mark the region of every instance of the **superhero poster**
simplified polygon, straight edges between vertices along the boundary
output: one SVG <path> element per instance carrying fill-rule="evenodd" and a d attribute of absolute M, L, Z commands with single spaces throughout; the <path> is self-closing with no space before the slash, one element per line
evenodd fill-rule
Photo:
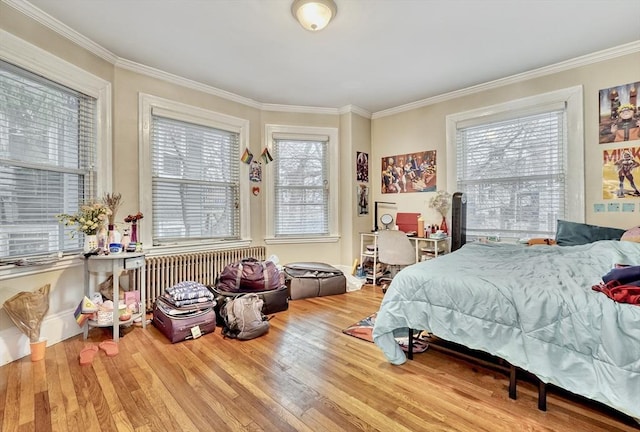
<path fill-rule="evenodd" d="M 599 144 L 615 142 L 631 141 L 640 139 L 640 109 L 638 106 L 637 94 L 640 87 L 640 81 L 601 90 L 599 93 Z"/>
<path fill-rule="evenodd" d="M 381 163 L 381 190 L 383 194 L 420 192 L 432 192 L 436 190 L 436 150 L 425 151 L 407 154 L 383 157 Z"/>
<path fill-rule="evenodd" d="M 636 199 L 640 197 L 640 191 L 636 182 L 640 179 L 640 147 L 624 147 L 603 151 L 603 199 L 617 199 L 615 200 L 635 198 Z"/>

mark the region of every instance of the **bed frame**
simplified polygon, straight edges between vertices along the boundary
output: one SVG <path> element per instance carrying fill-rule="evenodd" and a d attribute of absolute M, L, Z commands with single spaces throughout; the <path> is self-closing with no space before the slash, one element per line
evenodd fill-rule
<path fill-rule="evenodd" d="M 461 247 L 466 243 L 466 198 L 462 192 L 457 192 L 452 195 L 451 252 L 455 251 Z M 503 369 L 509 374 L 509 381 L 508 394 L 511 399 L 517 399 L 517 379 L 518 371 L 524 372 L 519 368 L 510 364 L 502 359 L 499 360 L 509 365 Z M 538 394 L 538 409 L 545 412 L 547 408 L 546 397 L 546 384 L 538 378 L 534 374 L 530 374 L 537 380 Z M 413 360 L 413 347 L 414 331 L 410 329 L 408 333 L 408 349 L 407 356 L 409 360 Z M 455 350 L 439 347 L 442 349 L 451 353 L 472 359 L 478 362 L 478 358 L 471 355 L 465 355 Z"/>

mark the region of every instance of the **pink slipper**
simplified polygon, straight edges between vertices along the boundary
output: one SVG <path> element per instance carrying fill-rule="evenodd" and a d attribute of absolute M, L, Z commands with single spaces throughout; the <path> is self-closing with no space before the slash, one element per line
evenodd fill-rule
<path fill-rule="evenodd" d="M 107 356 L 112 357 L 118 354 L 119 352 L 118 346 L 117 343 L 112 340 L 106 340 L 108 341 L 104 341 L 99 344 L 100 349 L 104 350 Z"/>
<path fill-rule="evenodd" d="M 89 345 L 84 348 L 80 351 L 79 357 L 80 365 L 85 366 L 83 365 L 91 364 L 99 348 L 95 345 Z"/>

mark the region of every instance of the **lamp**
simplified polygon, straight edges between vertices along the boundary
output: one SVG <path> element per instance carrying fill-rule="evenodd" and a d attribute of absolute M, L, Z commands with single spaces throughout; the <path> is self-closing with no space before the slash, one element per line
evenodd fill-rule
<path fill-rule="evenodd" d="M 337 13 L 337 6 L 333 0 L 295 0 L 292 5 L 291 10 L 293 15 L 306 30 L 313 31 L 317 31 L 322 29 L 327 26 L 330 21 Z"/>

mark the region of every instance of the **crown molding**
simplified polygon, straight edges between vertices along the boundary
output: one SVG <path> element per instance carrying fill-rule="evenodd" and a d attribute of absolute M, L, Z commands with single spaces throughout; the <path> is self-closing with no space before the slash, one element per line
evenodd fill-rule
<path fill-rule="evenodd" d="M 347 105 L 342 107 L 338 109 L 339 114 L 343 114 L 352 113 L 368 119 L 371 119 L 372 114 L 368 111 L 355 105 Z"/>
<path fill-rule="evenodd" d="M 272 104 L 266 103 L 261 105 L 261 109 L 266 111 L 283 112 L 299 113 L 320 114 L 338 115 L 338 109 L 334 108 L 303 106 Z"/>
<path fill-rule="evenodd" d="M 484 91 L 536 78 L 541 77 L 579 67 L 635 53 L 640 52 L 640 40 L 582 56 L 552 65 L 540 68 L 481 84 L 469 87 L 433 97 L 373 113 L 371 118 L 376 119 L 423 107 Z"/>
<path fill-rule="evenodd" d="M 0 0 L 25 15 L 57 33 L 108 62 L 113 64 L 117 61 L 118 57 L 108 50 L 94 42 L 90 39 L 81 34 L 24 0 Z"/>
<path fill-rule="evenodd" d="M 232 101 L 258 109 L 261 109 L 262 105 L 261 103 L 245 97 L 211 86 L 173 74 L 125 59 L 119 58 L 115 63 L 116 67 L 128 70 L 178 85 L 212 95 Z"/>

